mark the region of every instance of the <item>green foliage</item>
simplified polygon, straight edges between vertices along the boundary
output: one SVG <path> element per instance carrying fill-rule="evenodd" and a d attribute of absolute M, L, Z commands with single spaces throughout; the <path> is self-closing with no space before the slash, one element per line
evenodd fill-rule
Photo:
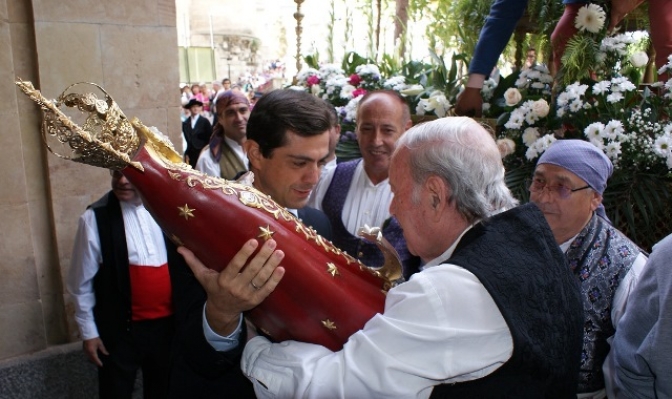
<path fill-rule="evenodd" d="M 389 54 L 382 54 L 381 60 L 378 64 L 380 71 L 382 76 L 394 76 L 399 75 L 402 68 L 399 58 Z"/>
<path fill-rule="evenodd" d="M 304 56 L 304 61 L 308 67 L 316 69 L 319 69 L 319 63 L 320 65 L 319 58 L 319 52 L 318 54 L 316 50 L 315 54 Z"/>
<path fill-rule="evenodd" d="M 430 50 L 430 54 L 434 65 L 430 73 L 430 83 L 431 87 L 429 90 L 437 90 L 442 91 L 449 100 L 453 102 L 459 92 L 461 84 L 461 72 L 457 61 L 462 61 L 466 58 L 464 54 L 457 54 L 453 53 L 450 63 L 450 68 L 447 67 L 443 58 L 436 53 Z"/>
<path fill-rule="evenodd" d="M 341 67 L 346 75 L 350 75 L 356 73 L 356 67 L 361 65 L 370 64 L 375 64 L 374 60 L 370 58 L 361 56 L 357 53 L 353 51 L 349 51 L 344 57 L 342 61 Z"/>
<path fill-rule="evenodd" d="M 660 174 L 634 173 L 627 171 L 618 171 L 610 178 L 603 200 L 606 211 L 614 225 L 644 249 L 650 251 L 652 245 L 670 233 L 669 221 L 672 216 L 672 177 L 663 178 Z"/>
<path fill-rule="evenodd" d="M 595 69 L 595 61 L 599 48 L 599 43 L 592 37 L 581 35 L 576 35 L 567 42 L 567 46 L 564 54 L 562 58 L 563 68 L 562 80 L 563 84 L 567 85 L 579 80 L 590 78 L 590 72 Z"/>
<path fill-rule="evenodd" d="M 329 22 L 327 28 L 328 32 L 327 36 L 327 40 L 328 44 L 327 51 L 328 62 L 333 64 L 334 60 L 334 30 L 336 22 L 335 9 L 335 0 L 330 0 Z"/>
<path fill-rule="evenodd" d="M 373 8 L 373 0 L 364 0 L 362 5 L 358 7 L 361 14 L 364 15 L 366 19 L 367 29 L 366 31 L 368 43 L 367 56 L 376 59 L 375 38 L 375 26 Z"/>

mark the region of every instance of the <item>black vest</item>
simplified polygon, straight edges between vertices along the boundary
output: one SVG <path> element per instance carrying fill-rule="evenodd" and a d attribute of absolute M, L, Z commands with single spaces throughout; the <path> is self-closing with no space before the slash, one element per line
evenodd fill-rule
<path fill-rule="evenodd" d="M 463 236 L 452 256 L 446 262 L 460 266 L 474 274 L 489 292 L 500 310 L 513 337 L 513 354 L 503 366 L 484 378 L 455 384 L 435 386 L 431 398 L 576 398 L 582 336 L 583 312 L 578 284 L 567 266 L 566 258 L 559 248 L 543 215 L 534 204 L 528 204 L 495 216 L 476 225 Z"/>
<path fill-rule="evenodd" d="M 128 252 L 123 219 L 120 203 L 114 193 L 110 191 L 100 199 L 89 206 L 94 212 L 96 219 L 101 248 L 102 262 L 98 271 L 93 280 L 93 286 L 96 299 L 96 304 L 93 310 L 95 322 L 101 338 L 108 350 L 114 347 L 118 338 L 124 334 L 128 334 L 131 330 L 131 294 Z M 171 257 L 169 252 L 169 265 L 171 262 Z M 168 244 L 168 239 L 163 238 Z"/>

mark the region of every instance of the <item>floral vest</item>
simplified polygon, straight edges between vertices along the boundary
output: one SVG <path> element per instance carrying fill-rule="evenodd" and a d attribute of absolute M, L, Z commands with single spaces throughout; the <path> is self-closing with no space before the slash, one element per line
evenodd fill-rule
<path fill-rule="evenodd" d="M 362 159 L 355 160 L 338 164 L 334 172 L 334 176 L 322 202 L 322 209 L 329 218 L 332 225 L 333 235 L 333 243 L 338 247 L 368 266 L 373 267 L 379 267 L 383 265 L 384 261 L 383 255 L 376 245 L 353 235 L 347 230 L 342 221 L 342 215 L 344 203 L 357 166 Z M 402 262 L 403 274 L 406 279 L 417 270 L 421 260 L 408 252 L 403 235 L 403 231 L 396 218 L 391 217 L 386 220 L 382 229 L 383 235 L 397 251 Z"/>
<path fill-rule="evenodd" d="M 585 393 L 597 391 L 605 387 L 602 366 L 610 348 L 607 339 L 615 333 L 611 317 L 612 301 L 618 286 L 630 269 L 641 250 L 622 233 L 595 213 L 589 222 L 570 245 L 566 253 L 570 269 L 580 281 L 585 320 L 578 393 Z"/>

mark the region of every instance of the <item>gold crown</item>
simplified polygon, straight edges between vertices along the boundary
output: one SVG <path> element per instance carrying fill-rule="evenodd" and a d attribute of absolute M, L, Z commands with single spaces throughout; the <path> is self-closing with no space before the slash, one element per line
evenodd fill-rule
<path fill-rule="evenodd" d="M 46 147 L 58 157 L 82 163 L 116 170 L 120 170 L 130 165 L 143 171 L 142 165 L 137 162 L 131 161 L 132 156 L 137 152 L 141 145 L 141 137 L 134 128 L 134 124 L 129 121 L 115 102 L 102 87 L 93 83 L 76 83 L 67 87 L 56 100 L 47 100 L 30 82 L 17 79 L 16 84 L 22 91 L 41 107 L 43 114 L 42 134 Z M 63 105 L 80 110 L 88 115 L 85 123 L 80 127 L 60 110 Z M 47 142 L 47 136 L 55 137 L 60 143 L 68 145 L 72 150 L 72 156 L 56 153 Z M 105 96 L 104 100 L 98 98 L 95 94 L 90 92 L 80 93 L 68 92 L 73 88 L 82 85 L 87 85 L 97 87 Z"/>

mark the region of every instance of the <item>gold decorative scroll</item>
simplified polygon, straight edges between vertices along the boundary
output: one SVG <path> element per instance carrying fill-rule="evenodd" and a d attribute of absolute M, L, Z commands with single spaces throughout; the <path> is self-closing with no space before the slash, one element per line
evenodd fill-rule
<path fill-rule="evenodd" d="M 77 83 L 66 88 L 56 100 L 50 100 L 46 98 L 29 82 L 18 79 L 15 84 L 36 103 L 40 106 L 43 112 L 42 136 L 49 151 L 61 158 L 109 169 L 120 170 L 130 165 L 142 171 L 143 167 L 138 163 L 130 160 L 140 147 L 140 138 L 134 130 L 133 126 L 114 101 L 103 88 L 93 83 Z M 89 115 L 81 128 L 59 109 L 64 106 L 80 110 Z M 72 150 L 72 156 L 57 153 L 47 143 L 47 136 L 55 137 L 60 143 L 68 145 Z M 73 88 L 80 85 L 87 85 L 96 87 L 104 94 L 105 100 L 100 99 L 93 93 L 67 93 Z"/>

